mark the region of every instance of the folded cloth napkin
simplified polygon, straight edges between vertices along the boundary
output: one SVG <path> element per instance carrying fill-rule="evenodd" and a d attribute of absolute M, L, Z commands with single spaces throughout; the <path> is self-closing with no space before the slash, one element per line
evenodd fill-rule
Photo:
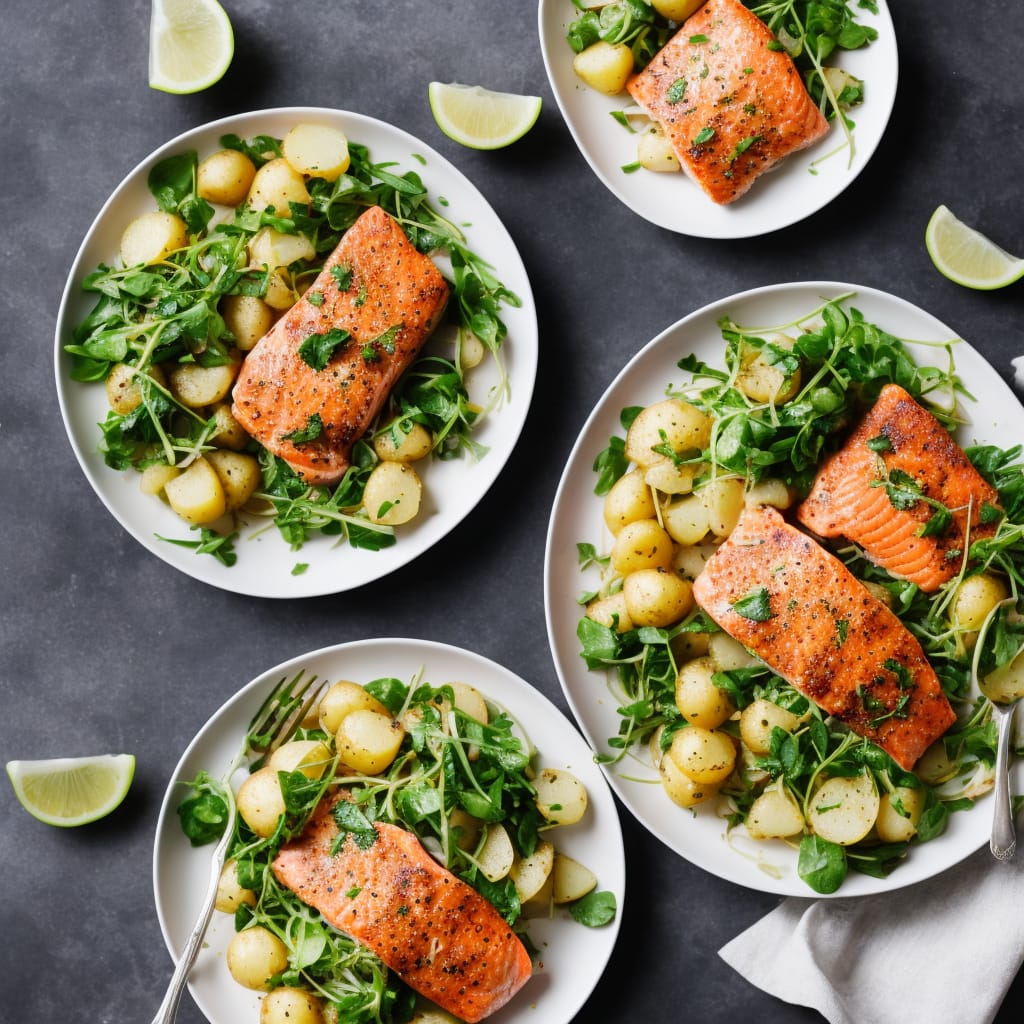
<path fill-rule="evenodd" d="M 995 860 L 987 846 L 957 866 L 930 879 L 888 894 L 850 899 L 788 899 L 721 949 L 718 954 L 748 981 L 783 1001 L 817 1009 L 832 1024 L 986 1024 L 993 1019 L 1024 959 L 1024 855 L 1005 863 Z"/>

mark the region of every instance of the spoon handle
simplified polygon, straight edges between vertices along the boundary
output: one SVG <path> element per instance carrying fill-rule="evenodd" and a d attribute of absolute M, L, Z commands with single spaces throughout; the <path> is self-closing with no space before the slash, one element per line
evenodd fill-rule
<path fill-rule="evenodd" d="M 999 708 L 997 754 L 995 767 L 994 812 L 990 844 L 991 853 L 1001 861 L 1008 861 L 1015 856 L 1016 840 L 1009 786 L 1009 754 L 1010 736 L 1013 717 L 1013 706 L 1006 708 Z"/>

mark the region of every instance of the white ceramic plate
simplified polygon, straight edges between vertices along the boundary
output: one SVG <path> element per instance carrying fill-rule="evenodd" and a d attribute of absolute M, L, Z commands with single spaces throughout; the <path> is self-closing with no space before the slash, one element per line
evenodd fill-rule
<path fill-rule="evenodd" d="M 185 795 L 180 784 L 190 781 L 202 768 L 217 777 L 230 762 L 253 715 L 278 681 L 301 668 L 327 679 L 347 678 L 363 683 L 388 675 L 407 682 L 423 669 L 423 680 L 437 685 L 456 679 L 470 683 L 507 710 L 521 724 L 538 752 L 538 765 L 568 769 L 582 781 L 589 794 L 588 812 L 579 824 L 557 829 L 558 848 L 588 866 L 598 876 L 600 889 L 614 893 L 619 908 L 615 920 L 602 928 L 587 928 L 572 921 L 564 910 L 551 919 L 532 919 L 528 934 L 542 953 L 533 976 L 517 998 L 488 1020 L 498 1024 L 522 1024 L 542 1020 L 547 1024 L 568 1024 L 587 999 L 603 971 L 616 941 L 624 905 L 625 867 L 621 828 L 612 794 L 580 733 L 545 696 L 501 665 L 462 649 L 428 641 L 384 638 L 343 644 L 303 655 L 267 671 L 236 694 L 204 726 L 182 756 L 164 799 L 157 827 L 153 865 L 156 908 L 168 951 L 177 958 L 192 927 L 208 882 L 210 847 L 192 849 L 180 828 L 176 808 Z M 233 931 L 233 918 L 216 912 L 189 982 L 191 993 L 211 1024 L 258 1024 L 259 996 L 233 982 L 224 963 L 224 951 Z"/>
<path fill-rule="evenodd" d="M 897 89 L 898 61 L 894 29 L 885 0 L 879 0 L 878 16 L 858 7 L 857 22 L 878 29 L 878 38 L 861 50 L 845 52 L 835 62 L 865 82 L 865 101 L 853 110 L 855 148 L 852 162 L 846 149 L 821 160 L 842 143 L 841 133 L 835 128 L 817 144 L 791 156 L 753 185 L 749 192 L 731 205 L 715 205 L 684 173 L 624 172 L 622 167 L 636 162 L 636 137 L 610 115 L 634 104 L 628 96 L 607 97 L 582 83 L 572 69 L 573 52 L 566 41 L 567 27 L 580 13 L 570 0 L 539 0 L 539 31 L 542 52 L 551 86 L 568 127 L 586 161 L 609 190 L 635 213 L 659 226 L 691 237 L 744 238 L 772 232 L 804 219 L 826 205 L 853 182 L 877 148 L 890 117 Z"/>
<path fill-rule="evenodd" d="M 513 240 L 481 193 L 446 159 L 423 142 L 390 125 L 359 114 L 320 108 L 283 108 L 231 116 L 188 132 L 163 145 L 131 172 L 104 205 L 82 243 L 65 288 L 56 325 L 56 383 L 67 432 L 78 461 L 98 496 L 123 527 L 153 554 L 196 579 L 239 594 L 286 598 L 338 593 L 371 582 L 403 566 L 438 542 L 471 512 L 502 470 L 521 433 L 535 385 L 538 344 L 536 310 L 527 274 Z M 98 451 L 99 427 L 108 410 L 102 384 L 78 384 L 69 377 L 70 357 L 63 351 L 73 328 L 91 309 L 96 297 L 81 290 L 81 280 L 101 262 L 114 265 L 122 231 L 133 217 L 156 206 L 146 184 L 149 168 L 167 156 L 194 148 L 201 157 L 219 148 L 219 138 L 229 132 L 245 138 L 264 133 L 281 137 L 299 120 L 337 125 L 352 140 L 366 145 L 374 162 L 394 162 L 393 169 L 417 171 L 428 188 L 433 203 L 464 229 L 469 247 L 491 264 L 500 280 L 523 301 L 520 308 L 504 307 L 501 315 L 509 330 L 502 352 L 510 383 L 510 396 L 478 426 L 473 437 L 490 451 L 478 461 L 467 458 L 418 464 L 424 483 L 424 501 L 417 521 L 399 529 L 395 545 L 377 552 L 356 549 L 319 535 L 294 552 L 272 526 L 252 522 L 235 542 L 238 562 L 229 569 L 210 556 L 158 540 L 156 535 L 189 540 L 198 536 L 159 500 L 140 494 L 138 474 L 108 469 Z M 471 398 L 483 406 L 499 378 L 491 360 L 487 360 L 468 377 Z M 309 564 L 301 575 L 291 574 L 297 563 Z"/>
<path fill-rule="evenodd" d="M 594 582 L 579 571 L 576 544 L 583 541 L 606 547 L 611 541 L 602 520 L 603 499 L 594 495 L 593 459 L 621 429 L 618 413 L 626 406 L 647 404 L 665 397 L 666 387 L 684 385 L 689 379 L 676 363 L 690 352 L 711 365 L 723 366 L 723 341 L 716 321 L 725 314 L 744 327 L 776 327 L 815 310 L 824 300 L 853 292 L 850 304 L 891 334 L 920 342 L 942 342 L 957 338 L 957 334 L 923 310 L 887 293 L 837 282 L 811 282 L 779 285 L 736 294 L 688 315 L 647 344 L 621 371 L 587 420 L 569 458 L 556 495 L 548 532 L 545 567 L 545 598 L 549 642 L 566 699 L 595 750 L 609 751 L 607 740 L 618 732 L 617 702 L 600 673 L 588 671 L 580 655 L 576 631 L 581 612 L 576 598 Z M 728 881 L 767 892 L 808 897 L 815 895 L 796 874 L 796 853 L 781 844 L 725 839 L 725 825 L 709 803 L 689 812 L 674 807 L 656 782 L 657 776 L 643 750 L 606 769 L 612 788 L 635 817 L 653 834 L 687 860 Z M 891 890 L 914 883 L 953 866 L 987 841 L 991 819 L 989 804 L 984 800 L 977 809 L 952 815 L 946 835 L 913 848 L 907 860 L 885 880 L 852 872 L 835 896 L 846 897 Z M 1001 444 L 1024 435 L 1024 409 L 994 369 L 964 341 L 955 347 L 956 369 L 977 401 L 962 401 L 971 422 L 960 431 L 960 443 L 984 442 Z M 919 365 L 942 360 L 945 350 L 911 345 Z M 1014 793 L 1024 788 L 1024 763 L 1016 763 Z"/>

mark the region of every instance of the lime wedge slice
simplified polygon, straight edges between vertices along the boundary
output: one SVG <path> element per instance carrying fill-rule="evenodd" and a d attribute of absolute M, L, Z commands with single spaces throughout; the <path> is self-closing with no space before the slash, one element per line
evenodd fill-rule
<path fill-rule="evenodd" d="M 223 76 L 230 64 L 234 53 L 234 39 L 230 18 L 217 0 L 153 0 L 149 44 L 149 84 L 153 89 L 178 94 L 195 93 L 211 86 Z"/>
<path fill-rule="evenodd" d="M 428 87 L 428 97 L 434 119 L 444 134 L 458 143 L 471 148 L 490 150 L 505 147 L 523 137 L 532 127 L 538 118 L 542 104 L 541 97 L 491 91 L 482 87 L 451 83 L 431 82 Z"/>
<path fill-rule="evenodd" d="M 1024 277 L 1024 259 L 1015 257 L 998 246 L 982 233 L 960 221 L 945 205 L 939 205 L 933 213 L 926 228 L 925 243 L 929 256 L 939 272 L 952 281 L 969 288 L 987 290 L 1002 288 Z"/>
<path fill-rule="evenodd" d="M 97 820 L 112 812 L 125 798 L 134 776 L 135 760 L 133 755 L 119 754 L 40 760 L 14 760 L 7 763 L 6 768 L 18 799 L 28 812 L 43 823 L 64 827 L 73 827 Z"/>

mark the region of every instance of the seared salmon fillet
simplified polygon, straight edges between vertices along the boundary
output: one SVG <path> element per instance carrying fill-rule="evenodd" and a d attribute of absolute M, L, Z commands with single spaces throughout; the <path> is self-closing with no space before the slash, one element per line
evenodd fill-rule
<path fill-rule="evenodd" d="M 389 824 L 376 822 L 377 839 L 364 850 L 349 833 L 336 854 L 330 852 L 339 832 L 331 812 L 336 800 L 323 801 L 300 836 L 284 844 L 271 865 L 277 878 L 335 927 L 372 949 L 411 988 L 469 1024 L 479 1021 L 503 1007 L 531 977 L 532 967 L 528 951 L 496 909 L 478 892 L 434 861 L 411 832 Z"/>
<path fill-rule="evenodd" d="M 969 461 L 967 456 L 939 421 L 897 384 L 885 385 L 877 400 L 841 448 L 822 465 L 809 494 L 796 511 L 798 520 L 820 537 L 844 537 L 860 546 L 870 560 L 887 570 L 892 576 L 914 582 L 925 592 L 932 592 L 959 573 L 970 542 L 991 536 L 997 527 L 991 512 L 998 507 L 998 494 Z M 923 537 L 924 525 L 943 507 L 951 513 L 947 527 Z"/>
<path fill-rule="evenodd" d="M 684 170 L 716 204 L 729 204 L 744 195 L 758 177 L 786 156 L 811 145 L 828 131 L 828 122 L 810 96 L 789 54 L 769 47 L 775 37 L 768 27 L 739 0 L 707 0 L 643 69 L 626 83 L 630 95 L 663 129 Z"/>
<path fill-rule="evenodd" d="M 719 626 L 754 653 L 782 678 L 851 730 L 879 745 L 902 767 L 910 771 L 923 752 L 954 723 L 956 716 L 917 640 L 887 606 L 872 595 L 840 561 L 802 531 L 786 522 L 776 509 L 760 506 L 746 509 L 732 533 L 708 561 L 692 588 L 696 601 Z"/>
<path fill-rule="evenodd" d="M 380 207 L 369 207 L 347 231 L 308 290 L 247 354 L 234 387 L 232 413 L 245 430 L 312 484 L 329 484 L 338 481 L 348 467 L 351 448 L 373 421 L 398 377 L 412 362 L 441 317 L 450 289 L 430 257 L 420 253 L 409 241 L 398 223 Z M 323 369 L 311 364 L 300 353 L 300 348 L 312 335 L 325 336 L 334 331 L 347 332 L 347 339 L 338 343 Z"/>

